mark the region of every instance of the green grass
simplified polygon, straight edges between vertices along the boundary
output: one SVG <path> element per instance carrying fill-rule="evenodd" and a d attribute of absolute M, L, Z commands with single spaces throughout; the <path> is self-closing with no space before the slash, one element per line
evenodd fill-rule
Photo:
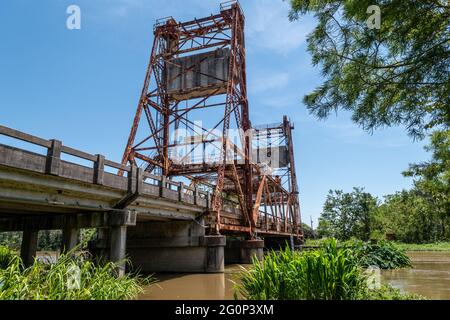
<path fill-rule="evenodd" d="M 395 246 L 404 251 L 450 251 L 450 242 L 423 243 L 418 244 L 416 243 L 404 243 L 395 241 L 391 241 Z M 317 246 L 324 242 L 327 239 L 306 239 L 305 245 L 312 246 Z"/>
<path fill-rule="evenodd" d="M 361 266 L 360 259 L 351 248 L 345 247 L 337 248 L 337 240 L 329 239 L 321 244 L 321 249 L 299 252 L 292 251 L 288 248 L 279 252 L 269 252 L 262 261 L 253 260 L 253 267 L 240 273 L 239 280 L 235 285 L 235 296 L 251 300 L 317 300 L 360 300 L 381 299 L 386 300 L 397 299 L 421 299 L 421 296 L 411 295 L 403 295 L 397 290 L 389 286 L 383 286 L 378 289 L 370 289 L 364 270 Z"/>
<path fill-rule="evenodd" d="M 408 251 L 450 251 L 450 242 L 427 243 L 421 244 L 412 244 L 395 242 L 395 245 L 403 250 Z"/>
<path fill-rule="evenodd" d="M 321 245 L 324 241 L 326 241 L 325 237 L 320 239 L 305 239 L 305 245 L 310 246 L 317 246 Z"/>
<path fill-rule="evenodd" d="M 16 255 L 15 251 L 5 246 L 0 246 L 0 270 L 2 269 L 6 269 L 10 263 L 14 258 Z"/>
<path fill-rule="evenodd" d="M 56 263 L 52 264 L 43 263 L 36 260 L 32 266 L 24 269 L 21 259 L 16 255 L 4 255 L 4 259 L 0 261 L 7 261 L 0 270 L 0 300 L 120 300 L 133 299 L 143 291 L 143 286 L 154 282 L 153 278 L 129 274 L 122 277 L 116 277 L 115 273 L 117 266 L 113 263 L 106 263 L 102 265 L 97 265 L 82 254 L 77 254 L 70 252 L 60 256 Z M 5 251 L 1 248 L 0 252 Z"/>

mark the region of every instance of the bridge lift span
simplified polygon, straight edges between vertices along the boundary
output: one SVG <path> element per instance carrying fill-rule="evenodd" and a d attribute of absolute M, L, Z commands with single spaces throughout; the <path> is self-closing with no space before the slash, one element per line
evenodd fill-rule
<path fill-rule="evenodd" d="M 244 28 L 245 18 L 238 1 L 230 1 L 221 5 L 220 13 L 186 22 L 178 22 L 171 17 L 158 20 L 154 27 L 154 41 L 142 91 L 122 161 L 123 166 L 129 164 L 140 166 L 150 173 L 164 176 L 173 181 L 183 181 L 213 193 L 212 206 L 205 214 L 207 233 L 213 235 L 234 233 L 243 234 L 250 239 L 256 239 L 259 233 L 272 229 L 272 225 L 282 221 L 283 225 L 274 233 L 289 234 L 298 239 L 302 236 L 297 182 L 292 139 L 292 125 L 286 116 L 278 124 L 253 127 L 249 117 L 249 103 L 247 94 L 245 39 Z M 224 206 L 238 207 L 242 215 L 236 218 L 223 213 Z"/>

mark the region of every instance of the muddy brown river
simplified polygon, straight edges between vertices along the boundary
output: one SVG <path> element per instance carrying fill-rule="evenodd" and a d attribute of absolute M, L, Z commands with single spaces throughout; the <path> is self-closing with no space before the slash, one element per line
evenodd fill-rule
<path fill-rule="evenodd" d="M 145 293 L 139 296 L 139 299 L 146 300 L 175 300 L 179 299 L 192 300 L 213 300 L 234 299 L 233 281 L 237 281 L 237 274 L 242 266 L 236 265 L 228 265 L 224 274 L 164 274 L 156 275 L 159 281 L 157 285 L 154 285 L 146 289 Z M 443 299 L 450 300 L 450 252 L 408 252 L 415 268 L 409 269 L 385 270 L 381 271 L 381 279 L 383 283 L 388 283 L 404 292 L 417 293 L 422 295 L 430 299 Z"/>

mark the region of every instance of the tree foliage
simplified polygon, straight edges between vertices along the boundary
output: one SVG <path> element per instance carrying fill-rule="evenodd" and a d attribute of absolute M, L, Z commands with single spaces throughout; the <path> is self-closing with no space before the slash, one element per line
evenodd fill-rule
<path fill-rule="evenodd" d="M 409 134 L 415 138 L 422 138 L 428 129 L 446 127 L 450 124 L 450 3 L 445 0 L 425 0 L 421 1 L 409 0 L 290 0 L 292 9 L 290 16 L 291 20 L 297 20 L 301 15 L 313 13 L 319 23 L 308 37 L 308 50 L 312 56 L 313 64 L 320 66 L 324 79 L 323 83 L 312 92 L 304 97 L 304 101 L 311 113 L 320 118 L 326 118 L 331 112 L 343 109 L 351 112 L 353 120 L 365 129 L 370 131 L 378 127 L 396 125 L 405 125 Z M 370 5 L 379 5 L 381 12 L 381 29 L 371 29 L 365 24 L 370 15 L 367 10 Z"/>
<path fill-rule="evenodd" d="M 324 205 L 319 221 L 318 233 L 322 236 L 333 237 L 343 240 L 347 240 L 353 237 L 365 240 L 368 240 L 370 236 L 372 220 L 371 216 L 374 209 L 377 205 L 377 199 L 370 194 L 366 192 L 361 188 L 354 188 L 351 193 L 346 193 L 341 190 L 330 190 Z"/>
<path fill-rule="evenodd" d="M 448 230 L 449 222 L 448 218 L 443 219 L 435 210 L 433 205 L 428 202 L 416 189 L 412 190 L 399 192 L 393 195 L 386 196 L 384 202 L 374 213 L 374 229 L 378 230 L 383 234 L 394 234 L 396 239 L 402 242 L 413 243 L 421 243 L 441 241 L 450 239 Z"/>
<path fill-rule="evenodd" d="M 409 169 L 403 173 L 405 176 L 414 178 L 415 189 L 420 193 L 433 208 L 435 212 L 443 218 L 450 217 L 450 130 L 434 132 L 431 136 L 431 142 L 429 146 L 425 147 L 426 150 L 432 153 L 432 157 L 430 161 L 417 164 L 410 165 Z"/>
<path fill-rule="evenodd" d="M 315 231 L 308 225 L 306 223 L 302 223 L 302 229 L 303 235 L 305 239 L 314 239 L 316 236 Z"/>
<path fill-rule="evenodd" d="M 409 243 L 421 243 L 441 241 L 448 241 L 450 236 L 450 133 L 448 130 L 436 132 L 431 136 L 431 144 L 425 148 L 432 154 L 430 161 L 410 165 L 408 170 L 404 172 L 405 176 L 414 178 L 414 187 L 410 190 L 406 190 L 385 196 L 383 203 L 378 203 L 376 198 L 356 187 L 352 193 L 345 193 L 341 190 L 330 191 L 325 202 L 319 221 L 318 232 L 320 236 L 335 237 L 341 240 L 346 240 L 352 237 L 366 240 L 370 237 L 380 238 L 388 234 L 393 234 L 397 240 Z"/>
<path fill-rule="evenodd" d="M 406 242 L 426 242 L 450 239 L 450 130 L 434 132 L 431 136 L 431 144 L 425 148 L 431 153 L 431 161 L 411 165 L 403 175 L 414 178 L 414 188 L 409 191 L 404 191 L 386 197 L 384 204 L 377 209 L 376 220 L 381 231 L 395 233 L 397 239 Z"/>

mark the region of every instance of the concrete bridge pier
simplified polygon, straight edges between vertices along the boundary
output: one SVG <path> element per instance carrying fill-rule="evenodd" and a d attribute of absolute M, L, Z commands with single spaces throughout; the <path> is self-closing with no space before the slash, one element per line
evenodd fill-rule
<path fill-rule="evenodd" d="M 61 252 L 68 252 L 70 251 L 77 246 L 79 238 L 79 229 L 77 228 L 72 227 L 68 226 L 70 227 L 65 227 L 62 231 L 62 237 Z"/>
<path fill-rule="evenodd" d="M 239 263 L 240 264 L 251 264 L 254 257 L 259 260 L 263 260 L 264 250 L 264 240 L 259 239 L 255 240 L 248 240 L 235 238 L 227 239 L 227 245 L 225 251 L 225 259 L 227 264 Z"/>
<path fill-rule="evenodd" d="M 21 249 L 20 255 L 23 263 L 26 267 L 32 265 L 36 256 L 38 240 L 38 230 L 32 229 L 32 227 L 28 225 L 23 230 Z"/>
<path fill-rule="evenodd" d="M 126 264 L 125 266 L 126 252 L 126 238 L 127 226 L 115 226 L 110 228 L 110 255 L 109 260 L 117 263 L 117 272 L 118 276 L 123 276 L 125 273 Z"/>
<path fill-rule="evenodd" d="M 224 271 L 224 249 L 226 240 L 225 236 L 209 236 L 205 234 L 205 228 L 202 221 L 150 221 L 138 223 L 136 226 L 128 228 L 127 241 L 127 253 L 134 267 L 144 272 L 175 272 L 198 273 L 218 273 Z"/>

